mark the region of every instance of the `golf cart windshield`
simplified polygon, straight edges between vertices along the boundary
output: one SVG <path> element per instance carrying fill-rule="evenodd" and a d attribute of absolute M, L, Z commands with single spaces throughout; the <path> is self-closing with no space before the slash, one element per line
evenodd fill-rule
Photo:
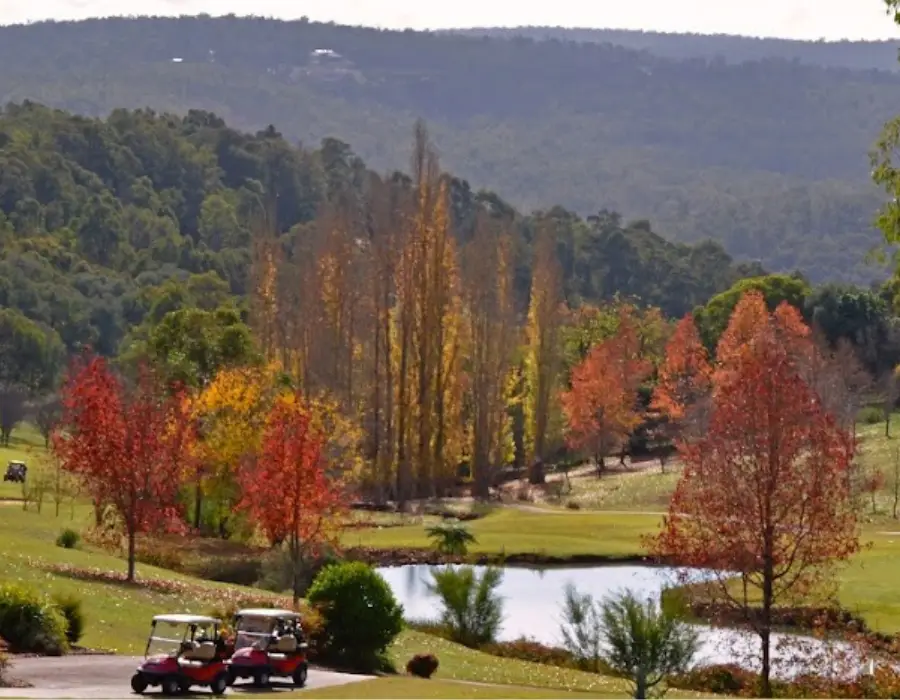
<path fill-rule="evenodd" d="M 182 652 L 194 642 L 215 641 L 218 634 L 215 624 L 210 622 L 190 622 L 161 620 L 155 619 L 152 624 L 150 634 L 145 652 L 146 657 L 161 655 L 176 655 Z"/>
<path fill-rule="evenodd" d="M 235 631 L 235 650 L 246 647 L 256 645 L 259 647 L 263 647 L 274 631 L 278 618 L 270 617 L 240 616 L 237 621 Z"/>

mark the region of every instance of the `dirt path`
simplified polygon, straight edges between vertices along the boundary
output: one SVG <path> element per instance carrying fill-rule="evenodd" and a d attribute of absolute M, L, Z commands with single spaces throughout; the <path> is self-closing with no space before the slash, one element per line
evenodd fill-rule
<path fill-rule="evenodd" d="M 110 656 L 70 656 L 53 658 L 25 658 L 12 661 L 8 676 L 30 683 L 34 687 L 24 688 L 0 688 L 0 698 L 26 698 L 31 699 L 68 698 L 76 700 L 104 700 L 134 697 L 129 684 L 134 671 L 141 661 L 142 657 Z M 313 689 L 346 684 L 370 679 L 374 676 L 361 676 L 310 669 L 307 687 Z M 249 687 L 244 691 L 239 683 L 235 688 L 229 690 L 227 695 L 248 695 Z M 209 692 L 202 688 L 190 695 L 211 697 Z M 159 696 L 158 689 L 153 689 L 146 695 L 150 697 Z M 285 686 L 284 690 L 296 690 L 290 686 Z"/>

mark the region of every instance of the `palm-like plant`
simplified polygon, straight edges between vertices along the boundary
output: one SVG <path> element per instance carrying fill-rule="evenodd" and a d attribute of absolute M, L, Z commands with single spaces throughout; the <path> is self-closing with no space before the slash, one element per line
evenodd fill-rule
<path fill-rule="evenodd" d="M 467 566 L 456 569 L 449 567 L 432 571 L 433 584 L 427 584 L 430 592 L 440 598 L 442 609 L 440 619 L 453 641 L 474 648 L 495 641 L 501 625 L 503 600 L 496 592 L 502 581 L 502 570 L 495 567 L 487 567 L 479 578 L 474 567 Z"/>
<path fill-rule="evenodd" d="M 686 672 L 699 648 L 699 636 L 696 630 L 684 623 L 674 611 L 661 606 L 652 600 L 641 601 L 633 592 L 627 591 L 618 596 L 602 601 L 599 616 L 603 660 L 619 674 L 631 682 L 634 689 L 634 698 L 644 699 L 650 694 L 660 696 L 665 693 L 664 681 L 668 675 Z"/>
<path fill-rule="evenodd" d="M 435 549 L 442 554 L 463 556 L 467 554 L 469 545 L 476 543 L 476 539 L 462 523 L 443 523 L 426 529 L 426 534 L 433 542 Z"/>

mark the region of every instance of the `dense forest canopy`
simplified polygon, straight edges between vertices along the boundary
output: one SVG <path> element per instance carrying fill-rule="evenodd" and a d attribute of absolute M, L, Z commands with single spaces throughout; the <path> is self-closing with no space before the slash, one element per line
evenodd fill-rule
<path fill-rule="evenodd" d="M 666 239 L 684 242 L 716 240 L 736 259 L 759 260 L 766 269 L 788 272 L 799 269 L 812 280 L 867 283 L 881 274 L 864 260 L 869 249 L 880 242 L 871 222 L 881 198 L 869 181 L 868 151 L 883 123 L 900 110 L 900 77 L 890 72 L 801 64 L 781 54 L 735 65 L 701 56 L 669 57 L 612 44 L 477 37 L 232 17 L 113 19 L 0 27 L 0 101 L 32 100 L 85 115 L 104 117 L 119 106 L 185 114 L 192 107 L 222 116 L 235 128 L 254 131 L 276 123 L 287 140 L 314 144 L 329 136 L 352 143 L 356 153 L 378 171 L 407 169 L 409 129 L 419 116 L 428 121 L 446 168 L 479 188 L 492 187 L 522 211 L 559 206 L 586 217 L 600 209 L 622 212 L 627 219 L 648 219 Z"/>
<path fill-rule="evenodd" d="M 165 329 L 212 327 L 211 334 L 222 334 L 220 354 L 243 354 L 245 342 L 234 326 L 241 321 L 228 308 L 246 312 L 252 241 L 261 211 L 275 200 L 271 223 L 288 250 L 322 214 L 324 204 L 345 191 L 364 196 L 379 178 L 345 143 L 327 139 L 315 151 L 293 146 L 272 126 L 253 135 L 233 130 L 214 114 L 192 110 L 185 118 L 148 111 L 117 110 L 106 120 L 82 117 L 31 103 L 7 106 L 0 114 L 0 305 L 17 313 L 9 322 L 21 325 L 22 316 L 37 324 L 28 337 L 50 334 L 52 348 L 61 345 L 70 353 L 89 345 L 105 355 L 115 355 L 135 342 L 158 344 Z M 552 227 L 562 268 L 565 296 L 574 304 L 611 299 L 617 295 L 637 297 L 673 316 L 681 315 L 742 277 L 763 272 L 758 266 L 736 265 L 718 243 L 674 244 L 657 235 L 646 221 L 626 223 L 615 213 L 603 211 L 585 219 L 557 206 L 534 217 L 520 214 L 493 192 L 475 192 L 464 180 L 449 178 L 455 235 L 470 237 L 478 211 L 491 212 L 514 222 L 516 255 L 515 293 L 520 309 L 527 305 L 533 237 L 537 219 Z M 177 319 L 166 316 L 180 309 L 200 309 L 208 316 Z M 402 184 L 406 176 L 388 178 Z"/>
<path fill-rule="evenodd" d="M 674 33 L 638 30 L 526 26 L 522 27 L 476 27 L 449 31 L 456 34 L 502 38 L 522 37 L 537 40 L 552 40 L 591 43 L 606 43 L 649 52 L 658 56 L 677 59 L 690 59 L 694 58 L 715 59 L 734 64 L 775 58 L 814 65 L 865 70 L 897 71 L 900 67 L 897 60 L 898 42 L 894 40 L 856 41 L 813 41 L 764 37 L 755 37 L 721 34 Z"/>

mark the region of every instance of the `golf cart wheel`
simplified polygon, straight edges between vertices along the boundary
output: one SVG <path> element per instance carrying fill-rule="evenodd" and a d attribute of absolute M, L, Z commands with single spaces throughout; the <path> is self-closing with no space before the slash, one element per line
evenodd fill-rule
<path fill-rule="evenodd" d="M 181 692 L 181 684 L 177 678 L 173 677 L 167 677 L 162 680 L 161 689 L 162 694 L 166 696 L 178 696 Z"/>
<path fill-rule="evenodd" d="M 213 679 L 210 685 L 210 689 L 212 693 L 218 696 L 220 695 L 224 695 L 228 687 L 230 678 L 229 679 L 230 674 L 225 673 L 221 673 Z"/>
<path fill-rule="evenodd" d="M 260 671 L 256 673 L 255 672 L 253 682 L 256 687 L 266 687 L 270 684 L 270 680 L 268 671 Z"/>
<path fill-rule="evenodd" d="M 148 685 L 147 681 L 144 676 L 140 673 L 136 673 L 131 679 L 131 687 L 134 693 L 138 694 L 142 694 L 146 689 Z"/>
<path fill-rule="evenodd" d="M 306 664 L 303 664 L 295 669 L 293 676 L 293 682 L 296 687 L 301 688 L 305 686 L 307 681 L 308 671 Z"/>

